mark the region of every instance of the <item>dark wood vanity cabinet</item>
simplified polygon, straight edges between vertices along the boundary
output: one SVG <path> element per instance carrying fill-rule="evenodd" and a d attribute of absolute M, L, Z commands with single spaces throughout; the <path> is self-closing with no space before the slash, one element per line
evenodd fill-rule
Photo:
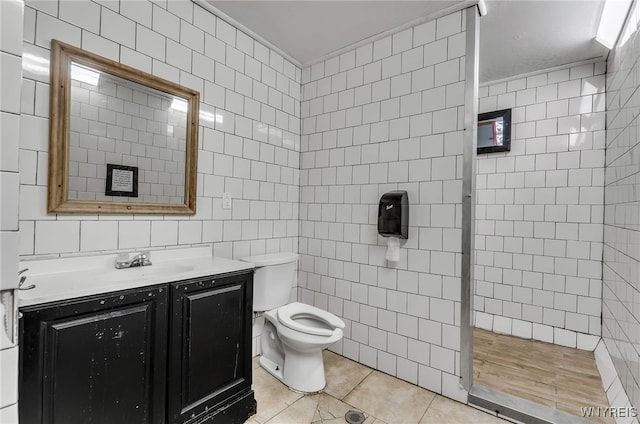
<path fill-rule="evenodd" d="M 251 331 L 253 270 L 237 273 L 159 285 L 21 308 L 19 410 L 21 424 L 68 424 L 72 423 L 113 424 L 242 423 L 257 410 L 251 386 Z"/>
<path fill-rule="evenodd" d="M 22 308 L 20 351 L 20 386 L 19 409 L 21 424 L 41 423 L 54 424 L 79 423 L 129 423 L 154 424 L 163 422 L 166 378 L 166 346 L 168 299 L 167 287 L 155 287 L 120 292 L 86 298 Z"/>
<path fill-rule="evenodd" d="M 195 422 L 218 423 L 244 423 L 256 410 L 256 404 L 251 386 L 252 378 L 251 349 L 253 272 L 221 278 L 204 278 L 171 285 L 170 350 L 169 354 L 168 395 L 169 423 Z M 215 415 L 206 413 L 217 409 Z M 203 416 L 211 418 L 202 420 L 197 418 Z M 232 410 L 228 405 L 235 405 Z"/>

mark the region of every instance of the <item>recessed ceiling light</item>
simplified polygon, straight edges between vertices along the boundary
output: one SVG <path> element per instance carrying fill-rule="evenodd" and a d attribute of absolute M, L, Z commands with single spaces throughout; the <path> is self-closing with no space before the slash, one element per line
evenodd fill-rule
<path fill-rule="evenodd" d="M 613 48 L 618 38 L 627 15 L 632 0 L 605 0 L 595 40 L 609 49 Z"/>

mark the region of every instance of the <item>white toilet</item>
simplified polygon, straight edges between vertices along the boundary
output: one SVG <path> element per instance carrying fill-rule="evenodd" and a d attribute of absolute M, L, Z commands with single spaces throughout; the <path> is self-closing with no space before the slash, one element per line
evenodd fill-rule
<path fill-rule="evenodd" d="M 287 304 L 296 274 L 296 265 L 299 255 L 294 253 L 276 253 L 246 257 L 241 260 L 255 264 L 253 311 L 264 311 L 265 323 L 261 338 L 261 366 L 293 390 L 308 393 L 321 391 L 326 384 L 322 351 L 343 337 L 344 322 L 335 315 L 310 305 L 297 302 Z"/>

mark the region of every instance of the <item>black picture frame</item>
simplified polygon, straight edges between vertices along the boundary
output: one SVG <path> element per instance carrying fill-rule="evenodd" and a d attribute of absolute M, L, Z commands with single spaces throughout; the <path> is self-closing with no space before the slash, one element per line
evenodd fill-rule
<path fill-rule="evenodd" d="M 478 154 L 510 151 L 511 135 L 511 109 L 505 109 L 496 111 L 478 114 L 477 149 Z"/>
<path fill-rule="evenodd" d="M 107 164 L 105 195 L 109 196 L 130 197 L 138 197 L 138 167 L 111 164 Z"/>

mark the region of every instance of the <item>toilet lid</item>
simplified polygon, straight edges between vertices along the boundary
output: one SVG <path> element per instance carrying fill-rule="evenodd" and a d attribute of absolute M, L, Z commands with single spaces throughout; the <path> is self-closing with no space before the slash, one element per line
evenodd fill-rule
<path fill-rule="evenodd" d="M 328 312 L 310 305 L 296 302 L 278 308 L 278 321 L 285 326 L 293 330 L 309 334 L 330 337 L 336 328 L 344 329 L 345 325 L 340 318 Z M 318 326 L 314 326 L 306 324 L 310 320 L 318 322 Z"/>

